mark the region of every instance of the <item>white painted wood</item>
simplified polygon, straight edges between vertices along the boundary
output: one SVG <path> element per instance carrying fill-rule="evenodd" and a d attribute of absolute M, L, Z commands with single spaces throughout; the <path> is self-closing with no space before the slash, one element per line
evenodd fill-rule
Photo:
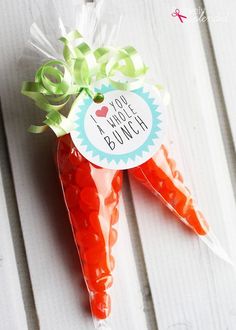
<path fill-rule="evenodd" d="M 2 175 L 0 171 L 0 220 L 1 218 L 0 225 L 0 317 L 1 321 L 0 328 L 3 329 L 9 329 L 24 330 L 28 329 L 27 325 L 26 318 L 20 285 L 14 250 L 6 205 L 6 202 L 3 189 Z"/>
<path fill-rule="evenodd" d="M 224 99 L 234 141 L 234 145 L 236 142 L 236 111 L 235 90 L 234 86 L 236 85 L 236 65 L 235 61 L 236 53 L 235 32 L 236 28 L 235 16 L 236 6 L 236 2 L 232 0 L 225 1 L 221 0 L 215 1 L 205 0 L 204 3 L 207 15 L 209 18 L 208 22 L 210 33 L 218 69 L 223 93 Z"/>
<path fill-rule="evenodd" d="M 52 148 L 55 138 L 51 133 L 39 136 L 30 135 L 26 130 L 29 124 L 36 121 L 38 111 L 32 103 L 20 95 L 20 81 L 17 77 L 17 61 L 21 54 L 28 34 L 31 18 L 31 5 L 35 1 L 18 1 L 14 0 L 1 5 L 2 18 L 0 31 L 2 43 L 1 70 L 1 94 L 4 118 L 17 198 L 27 257 L 39 322 L 41 330 L 74 330 L 93 329 L 92 319 L 88 307 L 88 297 L 82 277 L 78 259 L 56 172 L 53 161 Z M 147 329 L 145 312 L 143 307 L 142 286 L 139 280 L 129 235 L 127 221 L 123 206 L 121 206 L 119 233 L 120 239 L 116 248 L 117 265 L 115 275 L 113 293 L 113 306 L 112 329 Z M 66 12 L 68 1 L 61 1 L 60 4 Z"/>
<path fill-rule="evenodd" d="M 177 4 L 173 1 L 166 3 L 159 1 L 128 1 L 120 1 L 120 7 L 125 7 L 128 18 L 123 24 L 122 40 L 131 40 L 142 52 L 152 71 L 152 76 L 156 75 L 156 81 L 163 80 L 169 89 L 172 97 L 172 103 L 168 109 L 169 115 L 169 137 L 175 157 L 186 178 L 186 182 L 192 189 L 193 193 L 215 232 L 226 249 L 230 252 L 235 262 L 235 240 L 236 236 L 235 205 L 216 110 L 198 24 L 182 23 L 170 16 Z M 236 325 L 235 317 L 236 305 L 236 279 L 231 267 L 215 257 L 192 233 L 187 230 L 152 196 L 132 180 L 132 191 L 150 284 L 156 312 L 159 329 L 234 329 Z M 194 1 L 178 1 L 178 8 L 184 8 L 195 9 Z M 128 27 L 135 27 L 135 30 Z"/>
<path fill-rule="evenodd" d="M 20 56 L 30 23 L 31 1 L 11 1 L 0 4 L 2 16 L 0 34 L 2 42 L 1 75 L 1 95 L 8 142 L 23 232 L 36 306 L 41 329 L 59 330 L 88 329 L 93 328 L 90 316 L 85 310 L 87 305 L 87 296 L 80 273 L 80 269 L 61 195 L 51 155 L 51 146 L 54 139 L 51 135 L 31 136 L 25 131 L 36 115 L 31 102 L 22 98 L 19 93 L 19 81 L 15 76 L 17 58 Z M 177 4 L 172 0 L 167 3 L 151 0 L 145 2 L 141 0 L 117 1 L 109 1 L 112 15 L 117 15 L 116 6 L 126 13 L 121 29 L 119 44 L 123 45 L 131 43 L 139 49 L 150 68 L 150 78 L 158 82 L 162 81 L 169 88 L 172 98 L 172 103 L 168 110 L 170 125 L 169 136 L 175 156 L 198 202 L 222 243 L 236 261 L 236 241 L 235 206 L 209 75 L 198 25 L 181 23 L 170 15 Z M 131 187 L 145 260 L 139 269 L 146 266 L 159 329 L 198 329 L 209 330 L 234 329 L 236 325 L 236 278 L 231 268 L 219 260 L 190 232 L 182 225 L 148 192 L 132 180 Z M 148 328 L 155 329 L 155 324 L 147 325 L 142 301 L 147 298 L 143 284 L 139 279 L 134 260 L 134 248 L 138 241 L 138 236 L 131 245 L 126 216 L 122 205 L 119 230 L 120 238 L 116 248 L 117 267 L 115 279 L 113 301 L 113 330 L 120 329 L 144 330 Z M 194 8 L 194 1 L 178 1 L 178 8 Z M 233 109 L 231 93 L 227 98 L 224 90 L 224 95 L 228 101 L 227 109 Z M 229 70 L 221 61 L 221 78 Z M 64 10 L 68 8 L 66 1 L 61 1 L 60 5 Z M 232 58 L 228 55 L 228 63 L 232 62 Z M 227 83 L 223 81 L 223 90 Z"/>

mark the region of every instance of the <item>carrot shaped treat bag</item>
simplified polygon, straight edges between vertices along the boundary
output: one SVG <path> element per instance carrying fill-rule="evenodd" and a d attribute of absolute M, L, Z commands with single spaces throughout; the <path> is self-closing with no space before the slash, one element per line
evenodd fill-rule
<path fill-rule="evenodd" d="M 84 277 L 90 296 L 91 307 L 93 315 L 99 319 L 103 319 L 109 316 L 111 308 L 111 299 L 108 290 L 111 286 L 113 281 L 112 272 L 115 265 L 115 261 L 112 255 L 112 247 L 115 243 L 117 239 L 117 231 L 112 227 L 118 220 L 118 209 L 119 193 L 122 183 L 122 172 L 118 170 L 114 170 L 101 168 L 87 161 L 79 152 L 68 134 L 61 137 L 58 140 L 56 156 L 60 179 L 63 191 L 64 197 L 67 207 L 76 245 L 80 255 Z"/>
<path fill-rule="evenodd" d="M 215 235 L 212 229 L 209 225 L 202 212 L 199 208 L 189 188 L 187 187 L 182 174 L 179 170 L 175 161 L 170 154 L 165 138 L 164 140 L 152 157 L 145 162 L 133 168 L 129 169 L 129 172 L 133 178 L 147 188 L 152 193 L 160 199 L 180 221 L 192 230 L 217 256 L 233 266 L 234 269 L 235 266 Z M 162 102 L 166 106 L 168 106 L 170 99 L 169 93 L 160 85 L 156 85 Z"/>
<path fill-rule="evenodd" d="M 115 266 L 115 260 L 112 249 L 119 235 L 115 226 L 119 213 L 118 209 L 119 195 L 122 185 L 122 170 L 128 169 L 135 179 L 157 196 L 183 223 L 189 227 L 220 257 L 230 262 L 229 258 L 220 245 L 196 204 L 191 193 L 187 188 L 183 178 L 163 141 L 166 117 L 166 108 L 161 94 L 157 88 L 144 80 L 147 69 L 141 57 L 133 46 L 111 47 L 106 44 L 112 42 L 119 26 L 120 18 L 117 13 L 116 19 L 103 12 L 101 2 L 79 6 L 75 11 L 77 23 L 83 22 L 78 30 L 78 24 L 68 32 L 59 16 L 58 21 L 60 32 L 58 43 L 63 47 L 58 52 L 35 22 L 31 28 L 32 38 L 31 46 L 47 57 L 36 71 L 34 81 L 23 83 L 22 93 L 32 99 L 39 108 L 45 112 L 45 118 L 41 126 L 30 125 L 29 131 L 33 133 L 41 133 L 50 127 L 57 137 L 56 164 L 72 231 L 82 267 L 84 278 L 88 291 L 95 328 L 106 328 L 107 323 L 103 320 L 108 318 L 111 312 L 112 300 L 110 289 L 113 283 L 113 270 Z M 103 22 L 102 18 L 110 18 L 110 23 Z"/>
<path fill-rule="evenodd" d="M 98 29 L 101 16 L 106 17 L 110 16 L 101 13 L 102 7 L 100 2 L 97 6 L 90 4 L 80 6 L 75 10 L 77 22 L 82 23 L 81 30 L 75 29 L 67 31 L 60 17 L 58 23 L 60 34 L 57 41 L 62 47 L 58 54 L 57 45 L 53 45 L 37 24 L 33 24 L 31 28 L 32 39 L 29 44 L 44 56 L 41 65 L 36 71 L 34 80 L 23 82 L 22 93 L 33 100 L 38 107 L 45 112 L 45 118 L 41 126 L 31 125 L 29 129 L 30 133 L 42 133 L 50 127 L 57 137 L 55 157 L 59 177 L 73 235 L 81 264 L 85 282 L 88 290 L 91 309 L 95 328 L 107 328 L 109 323 L 105 319 L 109 318 L 112 307 L 112 296 L 110 289 L 113 283 L 113 272 L 116 262 L 112 249 L 119 237 L 116 226 L 119 216 L 119 195 L 122 185 L 122 171 L 124 167 L 119 165 L 119 161 L 123 140 L 130 133 L 123 127 L 118 129 L 113 121 L 119 126 L 122 121 L 129 119 L 129 130 L 138 132 L 138 126 L 146 125 L 140 116 L 136 116 L 136 121 L 131 123 L 131 118 L 137 112 L 131 107 L 126 110 L 118 111 L 120 104 L 127 106 L 130 97 L 129 90 L 140 88 L 139 77 L 145 74 L 146 68 L 136 50 L 131 46 L 120 48 L 109 47 L 104 44 L 109 38 L 113 39 L 118 28 L 120 19 L 117 13 L 118 20 L 111 19 L 112 26 L 106 22 Z M 134 96 L 136 102 L 145 91 L 138 91 Z M 117 80 L 117 73 L 130 81 Z M 92 48 L 88 41 L 100 45 Z M 82 36 L 81 31 L 85 33 L 87 40 Z M 112 153 L 115 148 L 116 153 L 114 159 Z M 113 142 L 112 135 L 118 139 Z M 107 148 L 112 154 L 106 153 Z"/>

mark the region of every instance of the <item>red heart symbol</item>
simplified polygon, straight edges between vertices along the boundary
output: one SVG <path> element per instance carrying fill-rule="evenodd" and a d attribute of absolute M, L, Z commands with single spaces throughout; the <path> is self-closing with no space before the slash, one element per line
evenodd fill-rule
<path fill-rule="evenodd" d="M 107 106 L 103 106 L 102 108 L 96 111 L 96 116 L 101 117 L 106 117 L 109 109 L 108 108 Z"/>

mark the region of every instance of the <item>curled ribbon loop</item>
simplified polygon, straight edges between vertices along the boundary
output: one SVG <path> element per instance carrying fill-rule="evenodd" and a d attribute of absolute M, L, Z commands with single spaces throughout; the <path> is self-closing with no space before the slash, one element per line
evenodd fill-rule
<path fill-rule="evenodd" d="M 134 48 L 130 46 L 118 49 L 110 47 L 103 47 L 92 50 L 84 40 L 79 31 L 75 30 L 60 38 L 64 45 L 63 51 L 64 61 L 60 60 L 51 60 L 42 65 L 36 72 L 34 82 L 24 82 L 22 86 L 22 93 L 35 101 L 36 105 L 43 110 L 47 112 L 45 121 L 43 121 L 44 125 L 40 126 L 31 125 L 29 131 L 35 133 L 41 133 L 50 127 L 58 137 L 68 133 L 72 130 L 73 125 L 68 118 L 58 112 L 65 107 L 73 95 L 78 96 L 83 89 L 89 96 L 94 97 L 93 85 L 96 81 L 107 78 L 115 88 L 123 90 L 131 90 L 139 87 L 147 70 L 140 56 Z"/>

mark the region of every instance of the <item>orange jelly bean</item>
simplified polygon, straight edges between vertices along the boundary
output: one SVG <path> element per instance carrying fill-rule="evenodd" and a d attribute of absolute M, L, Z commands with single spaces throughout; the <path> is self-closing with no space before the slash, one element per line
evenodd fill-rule
<path fill-rule="evenodd" d="M 94 165 L 84 158 L 79 152 L 74 145 L 69 134 L 58 138 L 57 155 L 57 164 L 61 183 L 73 231 L 75 242 L 77 246 L 82 266 L 84 277 L 89 291 L 91 308 L 93 315 L 99 319 L 103 319 L 109 316 L 111 309 L 111 300 L 107 291 L 111 286 L 113 281 L 112 272 L 116 262 L 111 254 L 112 247 L 115 243 L 117 239 L 117 231 L 112 227 L 118 220 L 118 211 L 117 206 L 119 199 L 119 194 L 122 184 L 122 171 L 106 169 Z"/>
<path fill-rule="evenodd" d="M 111 307 L 111 301 L 110 297 L 107 293 L 103 292 L 101 293 L 97 293 L 91 297 L 91 303 L 92 309 L 96 315 L 99 319 L 104 319 L 108 317 L 110 313 Z"/>

